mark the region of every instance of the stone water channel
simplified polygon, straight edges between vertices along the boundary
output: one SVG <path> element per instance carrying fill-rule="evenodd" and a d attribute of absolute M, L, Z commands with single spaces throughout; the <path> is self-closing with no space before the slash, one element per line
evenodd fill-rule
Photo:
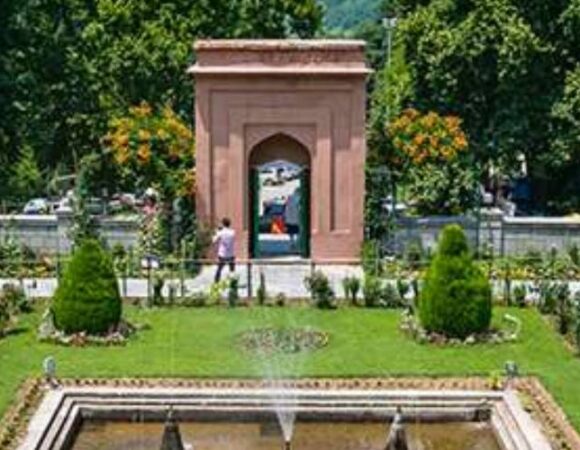
<path fill-rule="evenodd" d="M 409 450 L 550 450 L 551 446 L 539 427 L 523 409 L 515 391 L 440 391 L 375 389 L 371 390 L 324 388 L 317 389 L 289 387 L 282 393 L 266 388 L 222 388 L 88 387 L 76 386 L 55 389 L 48 392 L 30 423 L 27 437 L 19 450 L 157 450 L 161 448 L 165 420 L 169 411 L 178 423 L 186 449 L 266 450 L 283 448 L 285 439 L 278 418 L 281 414 L 294 416 L 289 448 L 299 450 L 385 450 L 391 425 L 399 413 L 403 414 L 408 446 Z"/>
<path fill-rule="evenodd" d="M 274 422 L 193 423 L 180 423 L 181 434 L 186 447 L 189 443 L 194 450 L 222 450 L 227 449 L 278 450 L 282 448 L 280 431 Z M 380 422 L 302 422 L 298 421 L 293 434 L 292 449 L 300 450 L 384 450 L 390 426 Z M 71 450 L 159 450 L 163 428 L 163 423 L 141 423 L 98 421 L 85 421 L 82 426 Z M 410 448 L 418 450 L 502 450 L 497 441 L 489 424 L 469 422 L 430 424 L 411 423 L 407 427 Z"/>

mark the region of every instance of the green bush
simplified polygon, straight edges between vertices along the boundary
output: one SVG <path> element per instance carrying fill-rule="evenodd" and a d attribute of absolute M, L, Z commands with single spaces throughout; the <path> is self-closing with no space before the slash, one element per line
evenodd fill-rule
<path fill-rule="evenodd" d="M 364 273 L 370 275 L 377 276 L 382 273 L 382 260 L 380 254 L 380 246 L 378 241 L 370 240 L 364 242 L 362 246 L 361 253 L 361 257 L 363 269 Z"/>
<path fill-rule="evenodd" d="M 267 300 L 267 296 L 266 283 L 265 274 L 261 271 L 259 275 L 259 283 L 256 295 L 258 303 L 260 306 L 264 306 L 266 304 Z"/>
<path fill-rule="evenodd" d="M 345 299 L 350 302 L 351 306 L 357 306 L 357 300 L 358 294 L 360 290 L 360 279 L 355 276 L 348 276 L 342 279 L 342 283 L 344 294 Z"/>
<path fill-rule="evenodd" d="M 390 283 L 386 282 L 381 288 L 379 305 L 385 308 L 398 308 L 403 306 L 403 301 L 396 287 Z"/>
<path fill-rule="evenodd" d="M 577 291 L 574 298 L 575 314 L 575 330 L 574 328 L 575 334 L 575 340 L 578 353 L 580 354 L 580 291 Z"/>
<path fill-rule="evenodd" d="M 490 283 L 484 275 L 475 264 L 469 250 L 465 235 L 461 227 L 457 225 L 450 225 L 443 229 L 437 253 L 426 274 L 419 307 L 420 320 L 424 328 L 429 331 L 441 333 L 451 337 L 463 338 L 471 334 L 483 332 L 488 329 L 491 321 L 492 295 Z"/>
<path fill-rule="evenodd" d="M 568 254 L 573 264 L 580 267 L 580 249 L 578 245 L 574 243 L 571 247 L 568 248 Z"/>
<path fill-rule="evenodd" d="M 198 308 L 207 306 L 208 301 L 208 297 L 206 293 L 202 292 L 196 292 L 186 296 L 180 299 L 178 303 L 179 306 L 188 307 L 193 307 Z"/>
<path fill-rule="evenodd" d="M 396 284 L 397 291 L 402 303 L 405 304 L 408 293 L 410 292 L 411 286 L 406 280 L 401 279 L 397 279 Z"/>
<path fill-rule="evenodd" d="M 4 299 L 7 303 L 9 309 L 13 311 L 14 314 L 25 313 L 31 312 L 33 308 L 30 299 L 26 295 L 22 287 L 11 283 L 6 283 L 2 288 L 0 292 L 0 297 Z"/>
<path fill-rule="evenodd" d="M 8 329 L 11 320 L 10 307 L 6 298 L 0 297 L 0 337 L 4 336 Z"/>
<path fill-rule="evenodd" d="M 231 276 L 228 280 L 228 290 L 227 294 L 228 302 L 229 307 L 235 307 L 239 302 L 239 278 L 236 276 Z"/>
<path fill-rule="evenodd" d="M 568 287 L 567 283 L 552 282 L 547 280 L 545 280 L 539 283 L 539 298 L 538 309 L 542 314 L 551 315 L 557 313 L 558 304 L 561 298 L 568 296 Z"/>
<path fill-rule="evenodd" d="M 304 281 L 307 289 L 310 292 L 311 298 L 316 307 L 322 309 L 331 309 L 335 308 L 334 302 L 335 294 L 328 278 L 322 271 L 316 271 L 311 275 L 306 277 Z"/>
<path fill-rule="evenodd" d="M 118 324 L 121 317 L 122 305 L 121 299 L 111 257 L 107 253 L 97 241 L 91 239 L 83 242 L 74 253 L 64 272 L 54 296 L 52 307 L 57 328 L 67 333 L 84 332 L 91 334 L 98 334 L 106 332 L 112 327 Z"/>
<path fill-rule="evenodd" d="M 522 284 L 515 286 L 513 290 L 513 296 L 516 307 L 517 306 L 522 308 L 526 306 L 526 300 L 527 290 L 526 285 L 522 283 Z M 506 305 L 511 307 L 511 304 Z"/>
<path fill-rule="evenodd" d="M 379 304 L 381 298 L 382 292 L 382 283 L 379 277 L 367 274 L 364 279 L 363 286 L 363 295 L 364 303 L 366 307 L 373 307 Z"/>

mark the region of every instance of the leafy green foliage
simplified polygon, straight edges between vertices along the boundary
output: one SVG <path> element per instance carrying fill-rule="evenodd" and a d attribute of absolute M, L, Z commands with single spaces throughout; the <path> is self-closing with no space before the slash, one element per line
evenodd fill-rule
<path fill-rule="evenodd" d="M 525 307 L 526 305 L 526 301 L 527 289 L 526 285 L 523 283 L 514 287 L 513 292 L 513 296 L 515 305 L 521 307 Z"/>
<path fill-rule="evenodd" d="M 556 132 L 551 147 L 551 152 L 546 153 L 542 159 L 546 164 L 548 171 L 547 175 L 558 180 L 549 193 L 552 203 L 557 202 L 567 210 L 580 210 L 580 183 L 578 183 L 578 173 L 580 166 L 580 60 L 579 65 L 567 74 L 565 83 L 563 96 L 553 105 L 552 116 L 555 121 Z M 580 28 L 580 12 L 577 24 Z"/>
<path fill-rule="evenodd" d="M 429 331 L 441 333 L 451 337 L 464 338 L 471 334 L 485 332 L 489 327 L 491 319 L 492 304 L 490 283 L 484 275 L 475 264 L 469 250 L 466 237 L 461 227 L 457 225 L 451 225 L 444 228 L 440 237 L 438 251 L 428 270 L 426 275 L 419 305 L 419 316 L 423 327 Z"/>
<path fill-rule="evenodd" d="M 10 193 L 13 198 L 23 201 L 26 201 L 38 195 L 42 192 L 42 185 L 43 181 L 42 174 L 38 165 L 34 151 L 30 146 L 27 145 L 21 150 L 19 158 L 15 163 L 8 179 L 8 184 L 10 189 Z"/>
<path fill-rule="evenodd" d="M 312 301 L 318 309 L 334 309 L 335 307 L 334 303 L 335 295 L 328 278 L 322 271 L 316 271 L 305 278 L 304 282 L 306 287 L 310 293 Z"/>
<path fill-rule="evenodd" d="M 89 175 L 90 165 L 93 159 L 92 155 L 88 155 L 81 161 L 81 168 L 77 177 L 77 182 L 74 191 L 74 195 L 72 202 L 73 223 L 70 231 L 72 240 L 75 246 L 81 245 L 83 241 L 90 239 L 94 239 L 98 238 L 97 224 L 95 219 L 88 210 L 87 205 L 90 196 L 89 187 Z"/>
<path fill-rule="evenodd" d="M 357 298 L 361 287 L 361 283 L 359 278 L 355 276 L 348 276 L 342 279 L 342 283 L 344 294 L 345 299 L 349 301 L 352 306 L 357 306 Z"/>
<path fill-rule="evenodd" d="M 240 299 L 239 294 L 239 278 L 236 276 L 232 276 L 228 278 L 228 290 L 227 295 L 228 303 L 229 307 L 234 307 L 238 305 Z"/>
<path fill-rule="evenodd" d="M 4 336 L 7 330 L 10 323 L 11 316 L 10 314 L 10 310 L 8 302 L 4 297 L 0 297 L 0 337 Z"/>
<path fill-rule="evenodd" d="M 363 284 L 363 295 L 364 303 L 366 307 L 372 307 L 377 306 L 381 298 L 382 290 L 382 283 L 380 278 L 374 275 L 366 273 Z"/>
<path fill-rule="evenodd" d="M 387 308 L 398 308 L 403 306 L 403 300 L 399 294 L 397 287 L 387 281 L 381 289 L 379 306 Z"/>
<path fill-rule="evenodd" d="M 8 228 L 7 232 L 0 241 L 0 274 L 6 277 L 13 277 L 18 276 L 20 270 L 23 264 L 23 254 L 22 247 L 18 241 L 11 235 L 10 228 Z"/>
<path fill-rule="evenodd" d="M 258 305 L 263 306 L 266 304 L 267 299 L 266 280 L 265 275 L 263 271 L 260 271 L 259 276 L 259 283 L 256 294 Z"/>
<path fill-rule="evenodd" d="M 368 240 L 363 243 L 361 251 L 361 257 L 363 269 L 365 274 L 372 275 L 380 275 L 382 271 L 382 260 L 380 254 L 380 245 L 378 241 Z"/>
<path fill-rule="evenodd" d="M 575 183 L 580 160 L 576 150 L 577 142 L 570 138 L 578 129 L 572 118 L 577 116 L 578 75 L 573 73 L 580 60 L 577 50 L 579 40 L 580 8 L 577 0 L 559 0 L 551 2 L 540 0 L 485 0 L 474 2 L 459 0 L 434 0 L 409 7 L 409 14 L 402 23 L 399 33 L 413 82 L 412 103 L 420 109 L 451 113 L 463 118 L 476 161 L 484 166 L 491 162 L 508 173 L 519 170 L 518 153 L 523 153 L 526 157 L 536 199 L 553 211 L 565 211 L 577 207 L 578 192 Z"/>
<path fill-rule="evenodd" d="M 108 0 L 93 2 L 78 0 L 47 0 L 40 2 L 3 2 L 0 26 L 0 164 L 11 163 L 25 143 L 34 149 L 41 168 L 55 167 L 60 161 L 75 167 L 82 156 L 96 151 L 110 119 L 123 113 L 130 106 L 145 100 L 154 105 L 171 104 L 178 115 L 192 123 L 192 92 L 190 76 L 186 72 L 187 66 L 193 62 L 192 41 L 197 38 L 282 38 L 287 36 L 312 37 L 321 26 L 322 9 L 315 0 L 221 0 L 203 1 L 155 0 L 144 2 L 119 2 Z"/>
<path fill-rule="evenodd" d="M 23 289 L 17 285 L 9 283 L 3 285 L 0 291 L 0 338 L 10 331 L 11 324 L 14 324 L 19 314 L 26 313 L 30 313 L 32 310 L 32 306 Z"/>
<path fill-rule="evenodd" d="M 556 308 L 558 323 L 558 330 L 562 335 L 566 335 L 570 330 L 573 319 L 572 301 L 569 287 L 567 283 L 559 292 L 557 300 L 557 308 Z"/>
<path fill-rule="evenodd" d="M 574 299 L 575 313 L 575 325 L 574 330 L 576 346 L 579 353 L 580 353 L 580 292 L 576 292 Z"/>
<path fill-rule="evenodd" d="M 57 328 L 67 333 L 84 332 L 91 334 L 99 334 L 104 333 L 118 324 L 121 318 L 122 306 L 121 299 L 111 257 L 96 240 L 85 240 L 75 252 L 66 267 L 54 296 L 52 306 Z"/>
<path fill-rule="evenodd" d="M 21 286 L 12 283 L 8 283 L 3 285 L 0 292 L 0 296 L 7 304 L 14 315 L 22 313 L 29 313 L 33 310 L 31 300 L 27 297 L 25 291 Z"/>

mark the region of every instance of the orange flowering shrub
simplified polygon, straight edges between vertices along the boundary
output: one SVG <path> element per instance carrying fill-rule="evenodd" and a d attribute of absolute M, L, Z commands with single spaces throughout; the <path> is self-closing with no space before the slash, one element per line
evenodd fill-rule
<path fill-rule="evenodd" d="M 395 163 L 409 163 L 416 166 L 427 164 L 445 163 L 453 160 L 461 153 L 467 150 L 468 144 L 467 138 L 461 127 L 461 119 L 455 116 L 449 116 L 443 117 L 435 112 L 423 114 L 412 108 L 406 110 L 393 122 L 388 127 L 388 133 L 396 153 L 393 158 Z"/>
<path fill-rule="evenodd" d="M 156 184 L 161 186 L 164 195 L 168 197 L 193 195 L 195 188 L 194 155 L 194 136 L 192 131 L 168 105 L 164 107 L 159 111 L 155 111 L 147 102 L 143 102 L 139 105 L 130 108 L 127 115 L 111 121 L 108 132 L 104 138 L 104 144 L 111 153 L 114 160 L 126 177 L 133 177 L 137 179 L 137 184 L 146 187 Z"/>
<path fill-rule="evenodd" d="M 405 191 L 409 202 L 419 214 L 435 215 L 442 214 L 450 215 L 463 213 L 473 207 L 477 201 L 477 175 L 468 152 L 468 140 L 461 126 L 461 119 L 455 116 L 442 116 L 434 112 L 423 114 L 414 109 L 407 109 L 393 122 L 388 126 L 387 131 L 392 143 L 389 164 L 397 169 L 406 187 Z"/>

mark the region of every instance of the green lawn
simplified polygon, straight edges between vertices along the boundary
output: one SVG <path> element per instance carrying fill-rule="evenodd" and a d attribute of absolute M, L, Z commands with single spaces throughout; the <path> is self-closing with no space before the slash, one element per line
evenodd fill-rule
<path fill-rule="evenodd" d="M 145 311 L 130 308 L 127 312 L 133 321 L 151 324 L 151 329 L 142 332 L 125 347 L 109 348 L 67 348 L 37 343 L 35 335 L 39 314 L 28 315 L 21 323 L 25 331 L 0 340 L 0 414 L 4 412 L 19 385 L 27 376 L 39 374 L 43 358 L 48 355 L 56 356 L 59 376 L 119 377 L 123 376 L 258 377 L 269 373 L 280 376 L 376 376 L 399 375 L 488 375 L 491 371 L 501 369 L 506 360 L 516 360 L 525 373 L 538 375 L 564 408 L 576 428 L 580 430 L 580 362 L 566 347 L 535 310 L 511 310 L 510 313 L 523 319 L 523 329 L 520 342 L 495 346 L 482 345 L 469 348 L 437 348 L 413 343 L 398 330 L 399 314 L 390 310 L 344 309 L 333 311 L 321 311 L 309 308 L 255 308 L 235 309 L 207 308 L 202 309 L 172 309 Z M 241 351 L 236 345 L 235 334 L 254 326 L 267 324 L 309 325 L 330 333 L 330 341 L 327 347 L 309 354 L 287 356 L 270 363 L 266 363 Z M 507 310 L 496 310 L 496 317 Z"/>

